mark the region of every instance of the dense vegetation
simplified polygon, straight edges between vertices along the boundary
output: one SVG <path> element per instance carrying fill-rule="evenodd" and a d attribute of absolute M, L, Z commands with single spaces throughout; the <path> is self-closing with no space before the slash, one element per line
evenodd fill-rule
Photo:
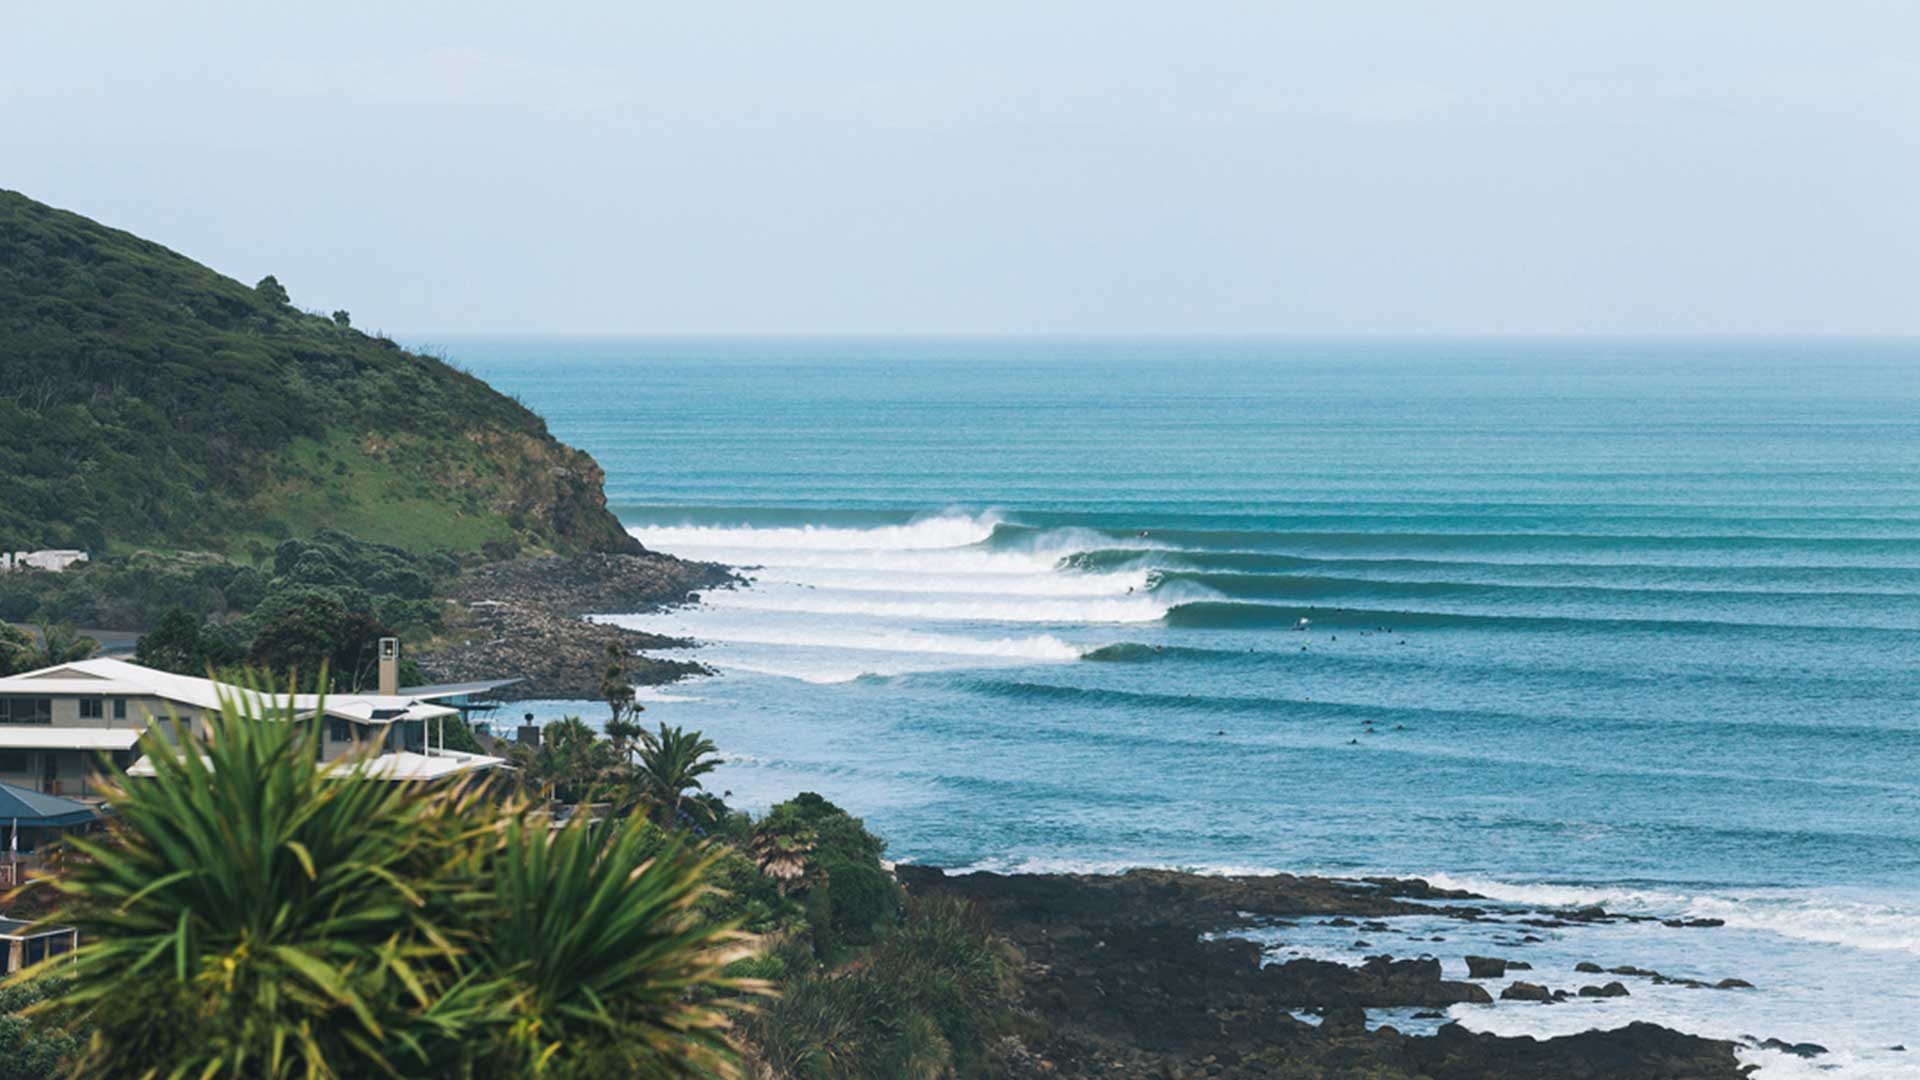
<path fill-rule="evenodd" d="M 700 784 L 714 750 L 697 732 L 631 725 L 620 744 L 572 718 L 551 724 L 539 751 L 519 751 L 520 790 L 489 795 L 320 776 L 305 724 L 266 723 L 231 709 L 216 721 L 206 760 L 155 752 L 161 775 L 114 794 L 114 832 L 76 845 L 91 859 L 69 860 L 54 882 L 63 899 L 50 918 L 79 927 L 86 941 L 77 964 L 55 966 L 0 1004 L 0 1048 L 17 1051 L 14 1080 L 124 1074 L 447 1077 L 749 1075 L 770 1080 L 991 1076 L 989 1048 L 1010 1022 L 1014 958 L 971 909 L 953 900 L 908 901 L 880 861 L 885 843 L 820 795 L 802 794 L 757 819 L 732 809 Z M 742 1014 L 734 1007 L 769 986 L 779 991 Z"/>
<path fill-rule="evenodd" d="M 272 277 L 251 288 L 138 237 L 0 189 L 0 469 L 0 548 L 77 547 L 100 553 L 145 548 L 203 550 L 241 557 L 252 547 L 333 527 L 418 552 L 619 551 L 633 546 L 604 505 L 600 471 L 589 456 L 555 442 L 538 416 L 468 373 L 353 329 L 344 311 L 329 317 L 299 311 Z"/>

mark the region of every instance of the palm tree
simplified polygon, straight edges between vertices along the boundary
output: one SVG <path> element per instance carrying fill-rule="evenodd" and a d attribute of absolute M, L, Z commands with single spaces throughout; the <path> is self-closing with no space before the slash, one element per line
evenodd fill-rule
<path fill-rule="evenodd" d="M 37 644 L 30 658 L 29 669 L 55 666 L 87 659 L 97 654 L 100 646 L 96 639 L 79 633 L 72 624 L 67 622 L 53 623 L 43 621 L 37 624 L 39 632 Z"/>
<path fill-rule="evenodd" d="M 779 895 L 785 896 L 790 884 L 806 876 L 809 857 L 817 846 L 818 834 L 798 818 L 790 815 L 765 817 L 754 829 L 749 845 L 749 853 L 761 872 L 775 881 Z"/>
<path fill-rule="evenodd" d="M 141 741 L 155 778 L 109 784 L 112 832 L 69 841 L 82 855 L 50 882 L 64 900 L 45 922 L 79 929 L 79 950 L 38 966 L 19 978 L 60 977 L 45 1008 L 69 1026 L 94 1032 L 74 1075 L 342 1080 L 362 1076 L 545 1077 L 731 1075 L 722 1012 L 746 986 L 718 975 L 732 929 L 698 922 L 692 907 L 705 890 L 706 859 L 678 848 L 648 853 L 637 818 L 620 827 L 549 828 L 546 814 L 461 789 L 376 780 L 361 760 L 317 761 L 318 729 L 253 692 L 224 697 L 202 740 L 148 732 Z"/>
<path fill-rule="evenodd" d="M 687 792 L 704 789 L 700 778 L 724 763 L 715 756 L 718 748 L 698 731 L 689 732 L 662 722 L 657 733 L 645 733 L 640 752 L 640 779 L 648 794 L 661 809 L 665 827 L 671 829 L 677 825 Z"/>

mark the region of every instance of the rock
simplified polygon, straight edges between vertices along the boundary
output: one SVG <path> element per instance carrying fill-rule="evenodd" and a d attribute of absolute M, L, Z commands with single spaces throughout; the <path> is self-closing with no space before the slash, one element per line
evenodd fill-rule
<path fill-rule="evenodd" d="M 695 590 L 725 586 L 738 580 L 723 567 L 650 553 L 527 559 L 481 566 L 455 581 L 451 589 L 458 606 L 450 609 L 443 638 L 456 643 L 415 656 L 428 681 L 446 682 L 517 677 L 524 681 L 497 691 L 502 700 L 567 698 L 597 700 L 610 644 L 619 644 L 629 655 L 643 649 L 690 648 L 692 641 L 584 621 L 581 614 L 654 610 L 698 599 Z M 628 664 L 628 678 L 638 685 L 657 685 L 712 671 L 698 662 L 635 656 Z"/>
<path fill-rule="evenodd" d="M 1768 1038 L 1757 1044 L 1760 1048 L 1771 1049 L 1803 1058 L 1810 1059 L 1830 1052 L 1824 1046 L 1809 1042 L 1791 1043 L 1775 1038 Z"/>
<path fill-rule="evenodd" d="M 1508 960 L 1506 964 L 1507 971 L 1528 970 L 1532 970 L 1532 966 L 1529 962 Z"/>
<path fill-rule="evenodd" d="M 1487 979 L 1504 977 L 1509 965 L 1507 960 L 1497 958 L 1469 955 L 1464 958 L 1471 979 Z"/>
<path fill-rule="evenodd" d="M 1503 989 L 1500 995 L 1501 1000 L 1512 1000 L 1546 1002 L 1552 999 L 1551 993 L 1542 985 L 1524 982 L 1515 982 Z"/>
<path fill-rule="evenodd" d="M 1575 972 L 1594 974 L 1602 973 L 1604 969 L 1598 964 L 1591 962 L 1580 962 L 1575 965 Z"/>
<path fill-rule="evenodd" d="M 1359 925 L 1356 921 L 1342 917 L 1337 917 L 1327 920 L 1326 925 L 1331 927 L 1350 928 L 1354 928 Z"/>
<path fill-rule="evenodd" d="M 1444 1019 L 1446 1015 L 1445 1013 L 1429 1010 L 1424 1010 L 1412 1014 L 1414 1019 Z M 1905 1049 L 1902 1047 L 1897 1047 L 1894 1049 Z"/>
<path fill-rule="evenodd" d="M 1714 988 L 1723 990 L 1738 989 L 1749 989 L 1754 988 L 1750 982 L 1737 978 L 1725 978 L 1714 984 Z"/>
<path fill-rule="evenodd" d="M 1372 943 L 1365 940 L 1356 940 L 1352 947 L 1356 949 L 1364 949 L 1372 947 Z"/>
<path fill-rule="evenodd" d="M 1677 918 L 1664 920 L 1662 925 L 1675 928 L 1710 928 L 1721 927 L 1725 925 L 1724 920 L 1717 918 Z"/>
<path fill-rule="evenodd" d="M 1656 971 L 1630 966 L 1618 966 L 1606 969 L 1606 973 L 1636 977 L 1661 978 L 1660 974 Z"/>
<path fill-rule="evenodd" d="M 1363 1034 L 1366 1030 L 1366 1017 L 1365 1010 L 1358 1006 L 1349 1005 L 1329 1009 L 1320 1026 L 1320 1030 L 1327 1035 L 1346 1035 Z"/>
<path fill-rule="evenodd" d="M 1617 981 L 1607 982 L 1604 986 L 1584 986 L 1579 989 L 1578 995 L 1582 997 L 1597 998 L 1608 998 L 1629 996 L 1629 992 L 1623 984 Z"/>

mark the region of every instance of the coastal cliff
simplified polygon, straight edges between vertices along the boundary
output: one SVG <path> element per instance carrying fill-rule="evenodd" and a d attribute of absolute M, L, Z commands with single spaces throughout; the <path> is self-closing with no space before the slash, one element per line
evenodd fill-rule
<path fill-rule="evenodd" d="M 452 364 L 353 328 L 349 312 L 304 312 L 272 276 L 251 288 L 146 239 L 0 189 L 0 416 L 0 540 L 24 547 L 201 550 L 239 556 L 326 528 L 417 552 L 509 555 L 640 551 L 606 507 L 602 471 L 590 455 L 555 440 L 538 414 Z"/>

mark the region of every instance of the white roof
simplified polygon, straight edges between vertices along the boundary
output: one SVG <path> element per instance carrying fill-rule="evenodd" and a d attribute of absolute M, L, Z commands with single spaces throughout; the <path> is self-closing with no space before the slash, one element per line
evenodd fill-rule
<path fill-rule="evenodd" d="M 148 696 L 208 710 L 218 710 L 221 695 L 254 702 L 262 713 L 284 709 L 288 695 L 274 693 L 260 694 L 205 679 L 160 671 L 127 661 L 102 657 L 65 664 L 0 679 L 0 694 L 111 696 Z M 305 716 L 320 710 L 324 699 L 324 714 L 366 723 L 388 723 L 398 720 L 418 720 L 457 715 L 457 709 L 423 703 L 434 697 L 453 696 L 462 691 L 459 687 L 423 688 L 424 692 L 410 695 L 344 694 L 331 695 L 293 694 L 292 709 Z"/>
<path fill-rule="evenodd" d="M 137 744 L 142 731 L 132 728 L 98 728 L 0 725 L 0 749 L 76 749 L 110 751 L 130 749 Z"/>
<path fill-rule="evenodd" d="M 382 754 L 364 761 L 367 773 L 380 779 L 397 780 L 433 780 L 467 772 L 486 770 L 506 764 L 505 759 L 451 751 L 438 751 L 432 754 L 407 752 Z M 153 777 L 155 770 L 149 758 L 144 756 L 127 769 L 127 775 L 135 777 Z M 342 775 L 351 772 L 360 760 L 348 757 L 335 760 L 333 770 Z"/>

